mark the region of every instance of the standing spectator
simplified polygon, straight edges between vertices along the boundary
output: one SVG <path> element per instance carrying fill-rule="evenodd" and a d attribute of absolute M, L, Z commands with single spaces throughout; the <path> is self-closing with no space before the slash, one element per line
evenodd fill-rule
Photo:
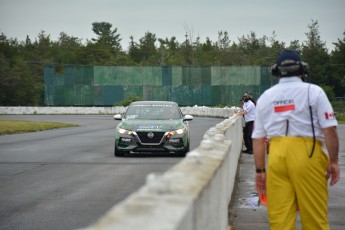
<path fill-rule="evenodd" d="M 302 225 L 302 229 L 310 230 L 321 229 L 329 229 L 327 205 L 328 195 L 327 181 L 330 177 L 330 186 L 336 184 L 340 177 L 338 161 L 339 142 L 336 128 L 337 124 L 332 107 L 325 93 L 319 86 L 303 82 L 302 80 L 308 69 L 307 64 L 301 61 L 298 53 L 287 49 L 278 55 L 276 64 L 272 69 L 272 73 L 280 77 L 279 83 L 263 93 L 257 101 L 255 128 L 253 133 L 254 155 L 256 170 L 256 188 L 259 194 L 267 194 L 267 207 L 271 230 L 295 229 L 296 208 L 299 208 Z M 267 176 L 265 168 L 265 154 L 264 139 L 267 135 L 270 140 L 270 152 L 268 161 Z M 323 150 L 328 150 L 328 156 Z"/>
<path fill-rule="evenodd" d="M 243 103 L 242 110 L 236 114 L 241 115 L 245 116 L 244 117 L 245 122 L 245 126 L 243 130 L 243 136 L 245 144 L 246 150 L 242 152 L 245 152 L 243 153 L 253 154 L 252 137 L 253 125 L 255 117 L 255 107 L 254 103 L 250 100 L 249 96 L 246 92 L 242 97 Z"/>

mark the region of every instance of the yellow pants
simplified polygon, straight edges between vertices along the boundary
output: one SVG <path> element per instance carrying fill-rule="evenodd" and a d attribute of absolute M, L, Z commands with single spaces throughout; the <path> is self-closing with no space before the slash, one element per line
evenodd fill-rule
<path fill-rule="evenodd" d="M 326 171 L 329 161 L 328 157 L 322 150 L 321 143 L 316 141 L 313 157 L 309 157 L 313 144 L 313 140 L 309 138 L 289 137 L 270 138 L 270 146 L 268 162 L 266 183 L 267 193 L 267 204 L 269 221 L 271 230 L 290 230 L 295 229 L 296 215 L 296 208 L 299 207 L 303 230 L 324 230 L 329 229 L 327 204 L 328 198 L 328 192 L 326 175 Z"/>

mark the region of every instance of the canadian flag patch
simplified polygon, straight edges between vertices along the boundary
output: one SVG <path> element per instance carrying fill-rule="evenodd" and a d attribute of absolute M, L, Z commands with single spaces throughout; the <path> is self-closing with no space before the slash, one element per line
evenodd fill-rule
<path fill-rule="evenodd" d="M 329 113 L 327 112 L 323 113 L 325 114 L 325 118 L 326 120 L 330 119 L 334 119 L 335 117 L 334 112 Z"/>

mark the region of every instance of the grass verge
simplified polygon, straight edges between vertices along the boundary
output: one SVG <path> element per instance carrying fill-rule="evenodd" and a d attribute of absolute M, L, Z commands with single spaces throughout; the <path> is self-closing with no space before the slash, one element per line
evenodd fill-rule
<path fill-rule="evenodd" d="M 57 122 L 38 122 L 23 120 L 0 120 L 0 135 L 3 135 L 21 133 L 34 132 L 47 130 L 52 129 L 70 127 L 75 127 L 79 125 L 61 123 Z"/>

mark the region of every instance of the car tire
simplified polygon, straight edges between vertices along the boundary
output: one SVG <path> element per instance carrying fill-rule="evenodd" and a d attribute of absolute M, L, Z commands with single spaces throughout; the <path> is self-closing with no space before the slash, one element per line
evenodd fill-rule
<path fill-rule="evenodd" d="M 124 157 L 124 155 L 125 153 L 121 151 L 118 150 L 115 144 L 114 152 L 114 156 L 117 157 Z"/>
<path fill-rule="evenodd" d="M 181 157 L 185 157 L 186 155 L 190 150 L 190 146 L 189 141 L 184 152 L 181 153 Z"/>

